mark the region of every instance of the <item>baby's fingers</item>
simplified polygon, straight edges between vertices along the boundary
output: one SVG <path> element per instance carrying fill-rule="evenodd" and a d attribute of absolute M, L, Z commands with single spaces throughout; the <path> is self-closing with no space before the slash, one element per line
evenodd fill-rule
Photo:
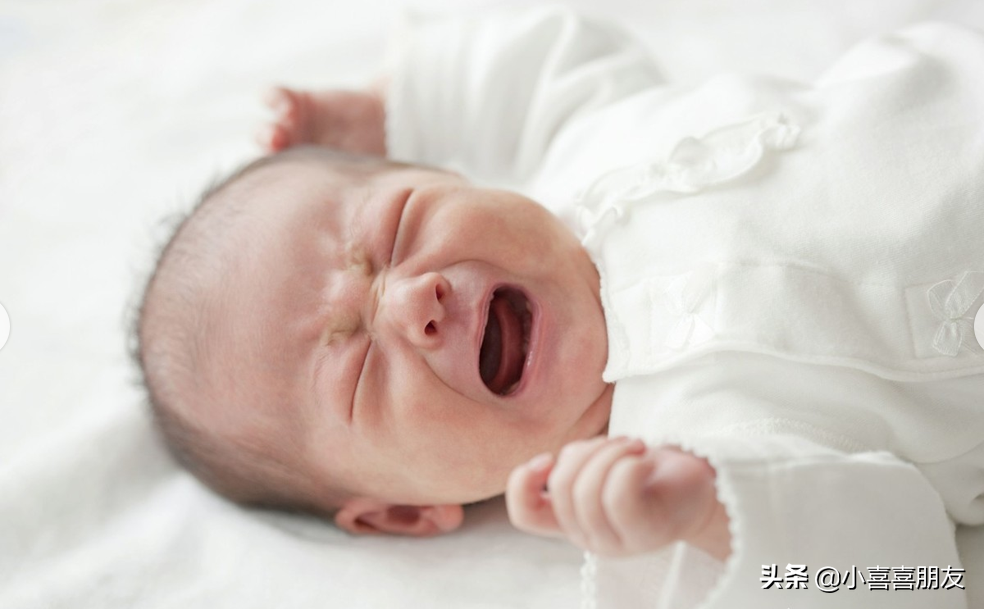
<path fill-rule="evenodd" d="M 610 524 L 606 507 L 603 502 L 603 491 L 608 481 L 609 473 L 616 463 L 638 455 L 647 449 L 645 445 L 639 438 L 620 437 L 610 439 L 583 465 L 572 487 L 571 495 L 580 532 L 584 537 L 585 549 L 607 556 L 621 555 L 625 544 L 621 535 Z"/>
<path fill-rule="evenodd" d="M 612 528 L 634 545 L 634 551 L 653 551 L 677 540 L 691 538 L 708 519 L 716 503 L 716 492 L 714 484 L 714 471 L 705 460 L 674 447 L 661 447 L 638 459 L 622 460 L 613 467 L 602 500 L 610 511 Z"/>
<path fill-rule="evenodd" d="M 558 536 L 562 534 L 549 497 L 543 490 L 553 465 L 553 457 L 548 453 L 544 453 L 517 467 L 512 472 L 507 483 L 506 503 L 510 520 L 515 527 L 523 531 L 544 536 Z"/>

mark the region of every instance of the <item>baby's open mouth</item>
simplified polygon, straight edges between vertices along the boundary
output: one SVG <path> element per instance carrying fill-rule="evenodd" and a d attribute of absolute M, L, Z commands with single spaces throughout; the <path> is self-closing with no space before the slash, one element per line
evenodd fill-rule
<path fill-rule="evenodd" d="M 529 300 L 521 291 L 506 287 L 495 290 L 489 305 L 487 320 L 479 356 L 479 370 L 482 380 L 491 391 L 499 395 L 507 395 L 516 389 L 521 379 L 528 350 L 532 317 Z"/>

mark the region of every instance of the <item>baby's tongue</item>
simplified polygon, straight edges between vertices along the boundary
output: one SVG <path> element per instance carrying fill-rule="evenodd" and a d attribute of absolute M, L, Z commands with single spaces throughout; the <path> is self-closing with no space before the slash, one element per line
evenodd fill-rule
<path fill-rule="evenodd" d="M 523 364 L 522 339 L 522 325 L 520 320 L 507 299 L 495 294 L 490 305 L 490 312 L 480 356 L 480 372 L 483 379 L 492 391 L 502 395 L 520 376 Z"/>

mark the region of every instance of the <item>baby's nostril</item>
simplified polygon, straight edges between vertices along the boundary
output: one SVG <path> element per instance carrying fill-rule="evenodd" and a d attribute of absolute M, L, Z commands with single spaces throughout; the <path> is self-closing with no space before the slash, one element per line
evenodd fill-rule
<path fill-rule="evenodd" d="M 425 334 L 429 336 L 432 335 L 437 332 L 437 330 L 433 322 L 429 322 L 425 328 Z"/>
<path fill-rule="evenodd" d="M 443 287 L 439 284 L 438 283 L 435 287 L 435 291 L 436 297 L 439 302 L 443 299 L 445 293 Z"/>

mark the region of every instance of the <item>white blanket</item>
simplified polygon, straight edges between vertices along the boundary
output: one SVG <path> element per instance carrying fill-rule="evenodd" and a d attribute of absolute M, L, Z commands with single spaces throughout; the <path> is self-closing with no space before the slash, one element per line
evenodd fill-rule
<path fill-rule="evenodd" d="M 125 312 L 151 263 L 151 244 L 161 239 L 155 224 L 162 215 L 188 206 L 210 179 L 257 154 L 251 137 L 265 116 L 258 99 L 265 86 L 279 82 L 300 86 L 359 86 L 373 75 L 403 1 L 319 2 L 312 0 L 171 0 L 159 3 L 110 0 L 25 2 L 0 0 L 0 300 L 12 318 L 10 340 L 0 352 L 0 607 L 238 607 L 575 607 L 580 599 L 581 552 L 560 541 L 528 537 L 511 530 L 499 499 L 469 509 L 463 529 L 440 539 L 353 538 L 315 520 L 243 510 L 213 496 L 171 462 L 153 433 L 125 353 Z M 984 4 L 975 0 L 748 0 L 726 4 L 703 0 L 666 0 L 659 4 L 611 0 L 574 3 L 622 19 L 648 41 L 670 79 L 695 80 L 724 69 L 745 69 L 803 78 L 814 77 L 837 55 L 860 38 L 933 17 L 984 26 Z M 961 537 L 970 588 L 984 579 L 984 531 Z"/>

